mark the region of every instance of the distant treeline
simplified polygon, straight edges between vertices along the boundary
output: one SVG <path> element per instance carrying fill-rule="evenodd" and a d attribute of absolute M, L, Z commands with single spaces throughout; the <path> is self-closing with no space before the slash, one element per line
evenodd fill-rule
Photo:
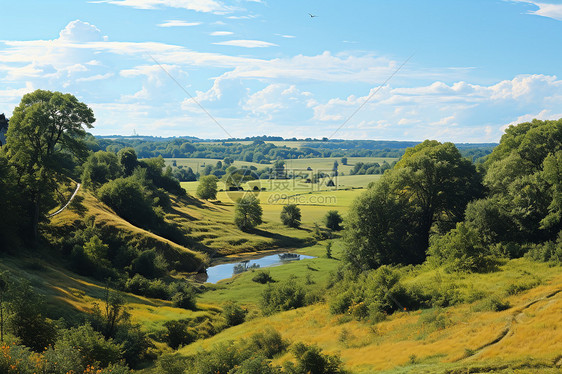
<path fill-rule="evenodd" d="M 317 158 L 322 157 L 401 157 L 404 153 L 406 148 L 415 146 L 419 142 L 358 140 L 314 140 L 307 138 L 297 147 L 291 147 L 287 145 L 276 145 L 265 141 L 297 141 L 297 139 L 284 139 L 280 137 L 257 137 L 231 140 L 207 141 L 190 137 L 181 138 L 127 137 L 114 136 L 108 137 L 92 137 L 88 139 L 89 148 L 94 151 L 102 150 L 116 152 L 127 147 L 133 147 L 140 158 L 148 158 L 161 156 L 167 158 L 197 158 L 220 159 L 230 157 L 236 160 L 267 164 L 279 159 Z M 484 143 L 476 144 L 465 143 L 457 145 L 463 156 L 471 158 L 473 162 L 478 162 L 492 151 L 496 144 L 492 143 Z M 244 145 L 239 141 L 252 141 Z"/>

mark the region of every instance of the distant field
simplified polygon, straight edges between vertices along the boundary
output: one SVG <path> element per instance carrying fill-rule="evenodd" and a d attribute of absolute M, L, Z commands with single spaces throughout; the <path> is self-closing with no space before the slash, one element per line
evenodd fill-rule
<path fill-rule="evenodd" d="M 338 171 L 347 175 L 357 162 L 370 163 L 377 162 L 381 164 L 385 161 L 390 163 L 398 159 L 396 158 L 370 157 L 348 157 L 348 165 L 341 165 L 341 158 L 337 157 L 331 157 L 329 158 L 317 158 L 289 159 L 285 160 L 285 165 L 286 169 L 301 169 L 305 170 L 309 167 L 315 171 L 331 171 L 335 160 L 339 163 Z M 200 171 L 207 165 L 214 165 L 222 159 L 188 158 L 166 158 L 165 160 L 167 165 L 171 165 L 175 159 L 177 166 L 191 167 L 194 172 Z M 240 161 L 234 161 L 234 166 L 238 167 L 247 166 L 254 166 L 259 170 L 272 165 L 270 164 L 261 164 L 252 162 Z"/>

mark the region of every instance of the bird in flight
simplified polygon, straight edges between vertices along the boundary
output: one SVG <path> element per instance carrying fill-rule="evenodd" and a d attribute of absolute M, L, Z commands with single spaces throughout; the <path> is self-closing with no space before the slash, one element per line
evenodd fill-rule
<path fill-rule="evenodd" d="M 319 17 L 310 13 L 308 13 L 312 19 L 313 18 L 317 17 Z"/>

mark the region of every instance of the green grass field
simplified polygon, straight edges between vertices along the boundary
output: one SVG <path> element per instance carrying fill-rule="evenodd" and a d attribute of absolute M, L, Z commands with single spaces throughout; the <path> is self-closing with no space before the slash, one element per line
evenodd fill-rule
<path fill-rule="evenodd" d="M 354 165 L 359 162 L 368 163 L 376 162 L 381 164 L 385 161 L 390 163 L 398 159 L 396 158 L 368 157 L 347 157 L 348 161 L 347 165 L 341 165 L 341 158 L 315 158 L 293 159 L 284 160 L 286 169 L 289 170 L 301 170 L 305 171 L 309 167 L 315 171 L 322 171 L 327 173 L 332 170 L 335 160 L 339 163 L 338 170 L 345 175 L 349 175 L 350 170 L 353 169 Z M 176 165 L 186 167 L 191 167 L 194 172 L 200 171 L 208 165 L 215 166 L 218 161 L 223 161 L 219 159 L 192 158 L 166 158 L 165 160 L 167 165 L 171 165 L 173 161 L 176 161 Z M 271 164 L 262 164 L 236 160 L 233 165 L 237 167 L 245 167 L 255 166 L 258 170 L 273 165 Z"/>

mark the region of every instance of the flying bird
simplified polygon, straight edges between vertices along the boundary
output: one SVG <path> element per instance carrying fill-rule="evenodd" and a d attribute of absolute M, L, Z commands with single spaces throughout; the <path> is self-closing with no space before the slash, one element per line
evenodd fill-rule
<path fill-rule="evenodd" d="M 310 13 L 308 13 L 312 19 L 313 18 L 317 17 L 319 17 Z"/>

